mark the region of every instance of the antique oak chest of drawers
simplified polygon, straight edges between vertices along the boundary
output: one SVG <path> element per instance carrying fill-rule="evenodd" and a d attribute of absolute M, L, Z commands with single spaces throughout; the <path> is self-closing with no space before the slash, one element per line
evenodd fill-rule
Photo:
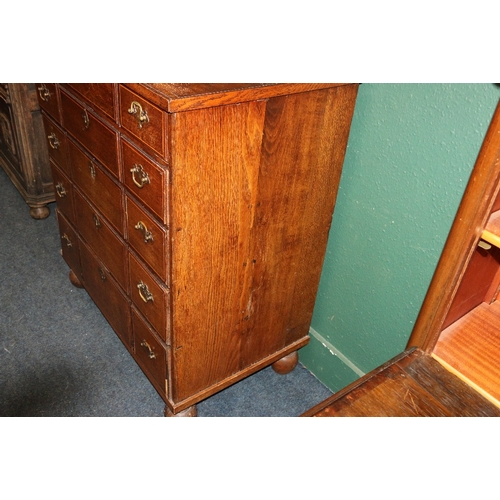
<path fill-rule="evenodd" d="M 357 92 L 354 84 L 46 84 L 51 99 L 40 100 L 53 175 L 63 256 L 70 268 L 70 281 L 84 287 L 165 402 L 165 415 L 195 415 L 197 402 L 271 364 L 278 373 L 287 373 L 297 364 L 297 350 L 308 342 L 308 335 Z"/>

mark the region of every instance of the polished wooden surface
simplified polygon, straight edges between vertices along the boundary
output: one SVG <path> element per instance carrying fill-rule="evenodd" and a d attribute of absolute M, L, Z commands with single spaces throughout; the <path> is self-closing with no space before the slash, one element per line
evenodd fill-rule
<path fill-rule="evenodd" d="M 430 356 L 418 349 L 412 349 L 401 354 L 311 409 L 302 415 L 308 417 L 473 417 L 500 416 L 500 409 L 495 406 L 460 379 L 453 375 Z"/>
<path fill-rule="evenodd" d="M 434 354 L 447 363 L 469 380 L 500 402 L 500 304 L 496 301 L 490 305 L 482 303 L 442 332 L 434 350 Z"/>
<path fill-rule="evenodd" d="M 46 127 L 60 136 L 57 149 L 48 144 L 53 166 L 64 192 L 59 202 L 61 231 L 70 228 L 76 244 L 62 252 L 65 258 L 166 403 L 166 415 L 195 414 L 195 403 L 271 364 L 284 374 L 297 364 L 297 350 L 309 341 L 308 331 L 317 290 L 357 92 L 357 85 L 296 84 L 59 84 L 50 88 L 60 109 L 46 109 Z M 81 268 L 77 269 L 74 249 L 80 253 Z"/>

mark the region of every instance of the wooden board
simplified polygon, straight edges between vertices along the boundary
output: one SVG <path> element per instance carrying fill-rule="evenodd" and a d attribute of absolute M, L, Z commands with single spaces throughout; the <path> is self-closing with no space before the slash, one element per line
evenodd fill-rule
<path fill-rule="evenodd" d="M 411 349 L 389 361 L 306 412 L 301 416 L 328 417 L 397 417 L 450 416 L 454 417 L 493 416 L 500 416 L 500 410 L 463 381 L 449 372 L 430 356 L 418 349 Z"/>

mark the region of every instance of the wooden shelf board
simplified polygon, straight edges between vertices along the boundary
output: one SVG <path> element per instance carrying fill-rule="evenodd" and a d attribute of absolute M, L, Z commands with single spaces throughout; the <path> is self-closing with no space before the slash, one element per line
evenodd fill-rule
<path fill-rule="evenodd" d="M 448 327 L 442 332 L 434 350 L 433 355 L 450 367 L 467 382 L 478 389 L 495 404 L 500 400 L 500 302 L 495 302 L 490 305 L 483 303 Z"/>
<path fill-rule="evenodd" d="M 482 239 L 495 246 L 500 248 L 500 210 L 491 214 L 489 218 L 486 226 L 482 234 Z"/>

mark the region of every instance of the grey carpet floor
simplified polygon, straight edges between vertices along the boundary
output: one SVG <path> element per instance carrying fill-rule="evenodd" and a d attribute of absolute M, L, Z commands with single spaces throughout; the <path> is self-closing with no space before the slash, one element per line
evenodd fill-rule
<path fill-rule="evenodd" d="M 30 218 L 28 206 L 0 167 L 0 416 L 77 417 L 154 417 L 163 415 L 164 403 L 85 291 L 74 287 L 68 280 L 68 268 L 59 253 L 60 246 L 54 204 L 50 204 L 51 214 L 47 219 L 37 221 Z M 282 376 L 277 374 L 269 367 L 220 392 L 198 404 L 198 417 L 296 417 L 332 393 L 299 363 L 292 373 Z"/>

